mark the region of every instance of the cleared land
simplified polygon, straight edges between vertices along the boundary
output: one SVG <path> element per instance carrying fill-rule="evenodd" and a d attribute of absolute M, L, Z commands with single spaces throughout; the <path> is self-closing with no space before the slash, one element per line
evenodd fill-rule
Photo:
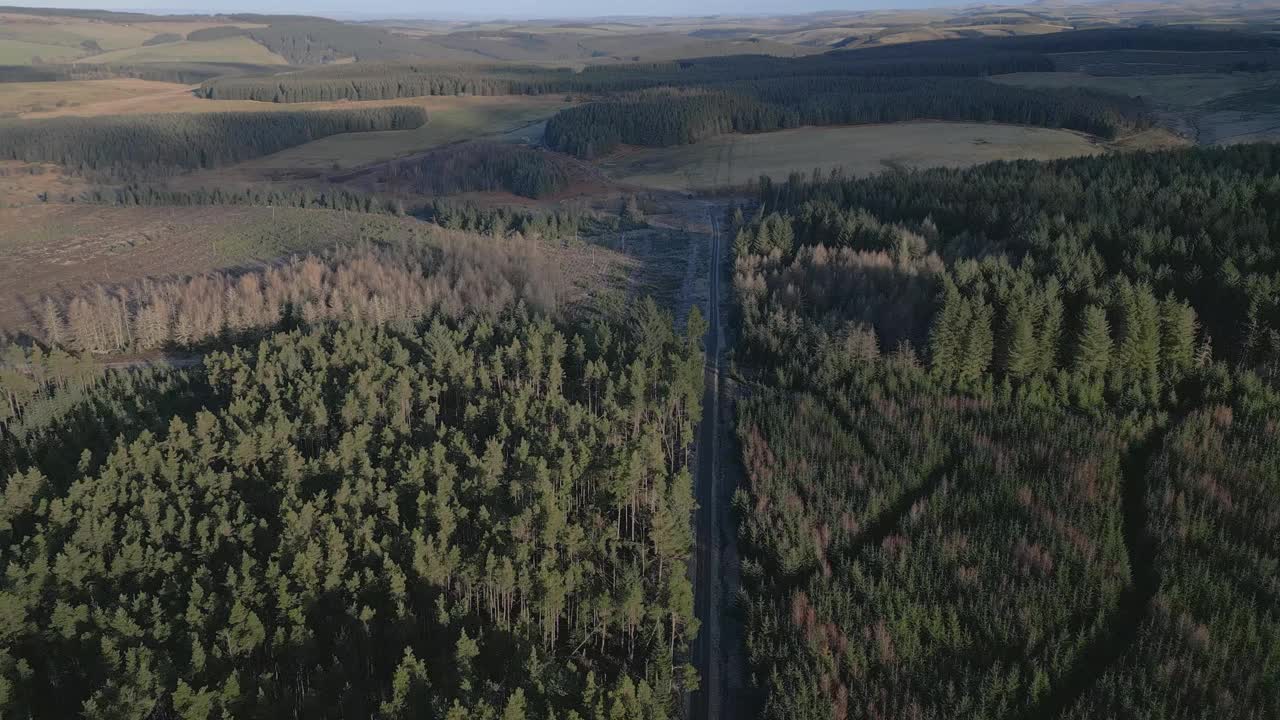
<path fill-rule="evenodd" d="M 73 292 L 91 284 L 122 285 L 145 278 L 160 278 L 255 266 L 293 254 L 358 243 L 435 242 L 455 236 L 473 244 L 476 240 L 414 219 L 316 209 L 252 207 L 126 208 L 84 205 L 50 205 L 19 210 L 0 209 L 0 255 L 8 260 L 0 265 L 0 331 L 20 332 L 33 329 L 34 311 L 43 297 Z M 647 258 L 629 257 L 598 245 L 543 243 L 538 251 L 551 254 L 557 267 L 574 268 L 575 293 L 616 292 Z"/>
<path fill-rule="evenodd" d="M 964 166 L 1000 159 L 1050 159 L 1101 153 L 1106 148 L 1095 140 L 1076 132 L 1009 125 L 925 121 L 868 126 L 807 128 L 752 135 L 731 134 L 715 137 L 690 146 L 627 149 L 601 161 L 601 165 L 613 179 L 635 185 L 674 190 L 702 189 L 744 184 L 763 175 L 784 180 L 791 172 L 830 171 L 840 167 L 848 175 L 864 175 L 896 167 Z"/>
<path fill-rule="evenodd" d="M 90 182 L 82 176 L 65 173 L 61 167 L 51 164 L 26 163 L 17 161 L 0 161 L 0 207 L 10 208 L 54 202 L 64 202 L 74 198 L 90 187 Z"/>
<path fill-rule="evenodd" d="M 171 83 L 125 78 L 115 79 L 72 81 L 15 83 L 0 83 L 0 115 L 13 114 L 71 112 L 83 106 L 96 105 L 147 96 L 165 95 L 170 96 L 190 91 L 187 86 Z"/>
<path fill-rule="evenodd" d="M 366 216 L 352 216 L 328 211 L 260 208 L 118 208 L 84 205 L 50 205 L 0 210 L 0 252 L 8 260 L 0 265 L 0 328 L 15 329 L 29 328 L 32 321 L 31 307 L 43 296 L 71 292 L 89 283 L 121 283 L 153 276 L 181 275 L 237 266 L 333 244 L 353 233 L 333 227 L 339 221 L 365 220 Z"/>

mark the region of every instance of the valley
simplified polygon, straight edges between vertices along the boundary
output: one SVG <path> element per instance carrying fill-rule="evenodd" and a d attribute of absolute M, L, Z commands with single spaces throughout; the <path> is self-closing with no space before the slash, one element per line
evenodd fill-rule
<path fill-rule="evenodd" d="M 1240 719 L 1280 716 L 1280 225 L 1280 10 L 1267 4 L 1159 2 L 529 19 L 265 15 L 211 5 L 195 14 L 0 8 L 0 608 L 0 715 L 31 718 L 406 718 L 506 720 Z"/>

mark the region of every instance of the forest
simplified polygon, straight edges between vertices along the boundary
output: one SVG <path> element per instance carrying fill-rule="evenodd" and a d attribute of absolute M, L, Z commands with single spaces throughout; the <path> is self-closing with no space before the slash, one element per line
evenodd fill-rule
<path fill-rule="evenodd" d="M 732 213 L 739 340 L 734 362 L 754 390 L 738 405 L 737 434 L 744 481 L 734 499 L 740 523 L 747 650 L 760 711 L 765 718 L 1267 718 L 1280 712 L 1280 562 L 1274 503 L 1280 420 L 1275 325 L 1280 273 L 1269 238 L 1277 230 L 1275 146 L 1256 145 L 883 174 L 864 179 L 794 177 L 783 183 L 759 182 L 755 209 Z"/>
<path fill-rule="evenodd" d="M 211 168 L 272 153 L 330 135 L 345 133 L 411 129 L 428 122 L 425 111 L 417 107 L 383 107 L 351 110 L 166 114 L 132 116 L 64 117 L 40 120 L 0 120 L 0 159 L 56 163 L 78 170 L 104 170 L 138 168 Z"/>
<path fill-rule="evenodd" d="M 362 250 L 249 274 L 144 289 L 148 302 L 133 317 L 75 310 L 53 350 L 9 348 L 0 378 L 0 470 L 7 474 L 2 519 L 8 580 L 0 596 L 0 704 L 6 715 L 46 717 L 376 717 L 630 719 L 668 718 L 696 676 L 682 658 L 697 628 L 686 564 L 692 545 L 689 449 L 700 414 L 702 322 L 694 315 L 683 335 L 652 301 L 635 304 L 626 316 L 590 318 L 558 307 L 538 288 L 550 275 L 515 248 L 480 257 L 474 239 L 433 252 Z M 225 333 L 195 367 L 108 372 L 65 351 L 120 342 L 112 333 L 164 327 L 149 320 L 168 301 L 174 342 L 198 341 L 212 331 Z"/>
<path fill-rule="evenodd" d="M 569 183 L 571 170 L 561 158 L 538 148 L 507 143 L 478 141 L 458 144 L 408 159 L 392 161 L 386 164 L 385 180 L 390 188 L 425 195 L 446 195 L 470 192 L 503 191 L 530 198 L 539 198 L 562 191 Z"/>

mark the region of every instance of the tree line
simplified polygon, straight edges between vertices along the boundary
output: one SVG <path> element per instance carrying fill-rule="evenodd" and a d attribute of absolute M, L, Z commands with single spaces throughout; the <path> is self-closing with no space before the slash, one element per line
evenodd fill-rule
<path fill-rule="evenodd" d="M 120 78 L 135 78 L 145 80 L 186 84 L 198 84 L 222 75 L 241 75 L 271 72 L 275 67 L 246 63 L 168 62 L 156 62 L 137 65 L 76 63 L 14 66 L 0 65 L 0 83 L 17 82 L 42 82 Z"/>
<path fill-rule="evenodd" d="M 1079 90 L 1017 90 L 971 79 L 810 77 L 732 84 L 703 91 L 652 91 L 620 99 L 593 103 L 560 111 L 547 122 L 545 140 L 551 148 L 586 158 L 602 155 L 622 144 L 658 146 L 689 144 L 716 134 L 732 132 L 764 132 L 810 125 L 887 123 L 918 119 L 1013 123 L 1071 129 L 1109 138 L 1148 126 L 1151 121 L 1141 101 Z"/>
<path fill-rule="evenodd" d="M 251 36 L 250 30 L 236 26 L 217 26 L 215 27 L 201 28 L 188 33 L 184 39 L 194 42 L 207 42 L 214 41 L 236 37 Z"/>
<path fill-rule="evenodd" d="M 570 208 L 547 211 L 509 206 L 479 206 L 472 202 L 460 203 L 436 198 L 425 202 L 395 194 L 373 193 L 339 187 L 331 187 L 319 191 L 309 187 L 290 188 L 250 186 L 182 188 L 137 183 L 120 186 L 97 186 L 81 193 L 75 201 L 130 207 L 249 206 L 286 207 L 368 213 L 380 215 L 413 216 L 449 229 L 473 232 L 492 237 L 518 236 L 559 241 L 594 231 L 598 219 L 595 214 Z"/>
<path fill-rule="evenodd" d="M 482 95 L 537 94 L 569 91 L 571 71 L 532 66 L 454 66 L 431 64 L 373 62 L 326 66 L 283 75 L 257 75 L 211 79 L 202 83 L 196 92 L 201 97 L 216 100 L 248 100 L 283 103 L 347 100 L 373 100 L 442 95 Z"/>
<path fill-rule="evenodd" d="M 589 66 L 580 72 L 540 66 L 502 65 L 453 66 L 421 63 L 362 63 L 326 66 L 287 74 L 276 73 L 214 78 L 203 83 L 196 93 L 208 99 L 235 99 L 285 103 L 344 100 L 366 100 L 438 95 L 484 95 L 627 92 L 660 87 L 689 87 L 770 79 L 816 77 L 865 77 L 982 76 L 1014 72 L 1051 71 L 1054 65 L 1046 56 L 1024 52 L 994 52 L 982 49 L 967 53 L 935 53 L 924 47 L 912 56 L 866 52 L 837 52 L 799 58 L 746 55 L 664 62 Z"/>
<path fill-rule="evenodd" d="M 0 157 L 31 162 L 52 162 L 76 169 L 99 170 L 157 167 L 211 168 L 269 154 L 333 134 L 418 128 L 428 121 L 425 111 L 417 107 L 384 107 L 347 110 L 278 112 L 233 112 L 86 117 L 65 117 L 37 120 L 0 120 Z"/>

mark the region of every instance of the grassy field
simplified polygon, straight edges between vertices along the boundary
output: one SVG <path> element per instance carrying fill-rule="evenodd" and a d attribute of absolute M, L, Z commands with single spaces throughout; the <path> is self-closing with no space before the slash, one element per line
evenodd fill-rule
<path fill-rule="evenodd" d="M 0 64 L 11 65 L 19 65 L 36 64 L 37 60 L 45 63 L 68 62 L 74 60 L 84 53 L 76 48 L 60 45 L 36 43 L 5 38 L 0 38 Z"/>
<path fill-rule="evenodd" d="M 138 62 L 160 60 L 219 60 L 253 62 L 264 53 L 275 59 L 265 62 L 276 63 L 283 61 L 255 43 L 256 51 L 240 43 L 205 49 L 193 47 L 201 43 L 173 43 L 166 51 L 164 46 L 143 47 L 143 43 L 160 34 L 173 34 L 183 36 L 195 30 L 224 25 L 252 28 L 262 25 L 213 19 L 205 21 L 114 22 L 85 18 L 11 13 L 0 13 L 0 64 L 32 64 L 37 57 L 43 62 L 65 62 L 82 59 L 87 62 Z"/>
<path fill-rule="evenodd" d="M 170 83 L 149 81 L 129 78 L 98 80 L 19 83 L 0 83 L 0 115 L 71 110 L 88 105 L 95 105 L 146 96 L 169 95 L 187 91 L 186 86 Z"/>
<path fill-rule="evenodd" d="M 1075 132 L 1007 125 L 924 121 L 871 126 L 807 128 L 754 135 L 724 135 L 689 146 L 665 148 L 632 148 L 616 154 L 600 162 L 606 173 L 620 182 L 670 190 L 702 189 L 743 184 L 764 175 L 783 180 L 791 172 L 829 171 L 838 167 L 852 175 L 864 175 L 894 167 L 962 166 L 1000 159 L 1051 159 L 1104 152 L 1104 147 L 1090 138 Z"/>
<path fill-rule="evenodd" d="M 81 62 L 98 63 L 197 62 L 231 62 L 287 65 L 285 59 L 247 37 L 232 37 L 213 41 L 197 42 L 183 40 L 176 42 L 122 49 L 82 58 Z"/>

